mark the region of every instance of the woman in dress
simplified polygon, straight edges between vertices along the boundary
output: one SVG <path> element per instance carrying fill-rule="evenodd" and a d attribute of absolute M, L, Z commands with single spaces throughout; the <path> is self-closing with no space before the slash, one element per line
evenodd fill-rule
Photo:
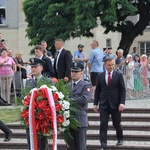
<path fill-rule="evenodd" d="M 141 68 L 140 58 L 139 55 L 136 54 L 134 58 L 134 66 L 135 68 L 133 72 L 134 78 L 134 89 L 136 93 L 135 92 L 136 96 L 137 97 L 141 96 L 143 88 L 142 90 L 142 83 L 141 72 L 140 68 Z"/>
<path fill-rule="evenodd" d="M 134 63 L 132 57 L 132 55 L 130 54 L 128 54 L 126 60 L 127 64 L 126 65 L 126 72 L 127 86 L 127 92 L 129 96 L 129 98 L 133 99 L 131 98 L 133 98 L 132 94 L 134 89 L 134 75 L 133 77 Z"/>
<path fill-rule="evenodd" d="M 0 71 L 1 87 L 1 97 L 6 101 L 7 101 L 8 104 L 10 104 L 10 96 L 11 88 L 12 80 L 14 73 L 16 70 L 16 66 L 14 61 L 11 57 L 7 56 L 7 51 L 6 49 L 2 49 L 1 51 L 0 62 Z"/>
<path fill-rule="evenodd" d="M 143 96 L 146 96 L 148 93 L 148 79 L 147 81 L 148 73 L 148 66 L 147 55 L 145 54 L 144 53 L 141 57 L 141 73 L 142 77 L 143 91 Z"/>

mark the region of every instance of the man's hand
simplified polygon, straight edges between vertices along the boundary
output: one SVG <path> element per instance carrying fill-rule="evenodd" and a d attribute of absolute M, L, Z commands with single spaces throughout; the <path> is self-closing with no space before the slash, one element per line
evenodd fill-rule
<path fill-rule="evenodd" d="M 64 82 L 68 82 L 69 80 L 69 78 L 68 77 L 64 77 Z"/>
<path fill-rule="evenodd" d="M 118 108 L 120 110 L 118 111 L 123 111 L 124 109 L 124 104 L 120 104 Z"/>
<path fill-rule="evenodd" d="M 98 112 L 98 108 L 97 105 L 94 105 L 93 110 L 94 108 L 94 112 Z"/>

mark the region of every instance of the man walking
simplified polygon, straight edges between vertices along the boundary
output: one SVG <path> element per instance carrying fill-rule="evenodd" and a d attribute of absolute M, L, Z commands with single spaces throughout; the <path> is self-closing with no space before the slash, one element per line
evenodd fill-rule
<path fill-rule="evenodd" d="M 91 98 L 92 92 L 92 87 L 90 83 L 82 80 L 83 71 L 84 67 L 82 64 L 75 62 L 71 64 L 71 74 L 72 82 L 68 83 L 68 87 L 69 85 L 71 89 L 72 87 L 72 90 L 69 97 L 75 103 L 78 105 L 79 105 L 79 109 L 76 113 L 75 115 L 76 119 L 79 123 L 78 126 L 78 130 L 70 129 L 70 133 L 72 137 L 69 142 L 68 144 L 69 146 L 68 150 L 86 150 L 86 135 L 88 124 L 87 110 L 88 102 Z"/>
<path fill-rule="evenodd" d="M 122 73 L 119 72 L 114 70 L 115 66 L 115 61 L 111 58 L 106 58 L 104 62 L 104 64 L 106 71 L 105 71 L 98 75 L 98 79 L 97 81 L 94 99 L 94 111 L 97 112 L 98 112 L 98 105 L 99 103 L 100 121 L 100 136 L 101 150 L 106 150 L 107 144 L 107 134 L 109 117 L 110 113 L 112 118 L 113 124 L 116 130 L 116 135 L 118 140 L 116 144 L 117 145 L 122 145 L 123 143 L 123 132 L 121 122 L 121 111 L 125 110 L 124 109 L 126 94 L 125 86 Z"/>
<path fill-rule="evenodd" d="M 92 52 L 91 52 L 89 57 L 88 64 L 89 69 L 91 78 L 92 88 L 93 92 L 92 93 L 92 100 L 94 100 L 94 96 L 96 84 L 96 82 L 98 74 L 102 72 L 103 70 L 103 54 L 102 49 L 101 51 L 98 47 L 99 45 L 98 41 L 94 40 L 91 45 L 92 49 Z"/>
<path fill-rule="evenodd" d="M 55 77 L 58 79 L 62 79 L 65 81 L 63 82 L 67 82 L 69 81 L 71 72 L 70 71 L 70 65 L 72 62 L 72 56 L 69 50 L 64 49 L 64 41 L 61 39 L 56 39 L 55 42 L 55 47 L 57 51 L 56 52 L 54 55 L 54 63 Z"/>
<path fill-rule="evenodd" d="M 12 137 L 12 132 L 0 119 L 0 129 L 5 133 L 5 137 L 4 141 L 10 141 Z"/>

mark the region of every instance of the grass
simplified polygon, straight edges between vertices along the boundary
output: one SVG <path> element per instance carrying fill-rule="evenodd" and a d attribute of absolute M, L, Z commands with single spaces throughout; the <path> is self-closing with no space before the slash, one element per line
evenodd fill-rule
<path fill-rule="evenodd" d="M 1 109 L 0 110 L 0 120 L 4 122 L 5 123 L 10 123 L 14 122 L 22 120 L 21 119 L 21 108 L 13 108 L 9 109 L 7 108 L 3 108 Z"/>

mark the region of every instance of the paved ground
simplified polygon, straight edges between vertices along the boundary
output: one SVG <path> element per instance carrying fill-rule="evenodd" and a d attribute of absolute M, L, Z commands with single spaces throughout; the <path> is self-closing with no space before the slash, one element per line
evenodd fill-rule
<path fill-rule="evenodd" d="M 150 108 L 150 98 L 144 98 L 146 99 L 141 99 L 135 100 L 137 99 L 131 100 L 126 100 L 125 108 Z M 89 103 L 89 108 L 93 107 L 93 103 Z"/>
<path fill-rule="evenodd" d="M 150 98 L 146 98 L 144 99 L 139 99 L 135 100 L 137 99 L 131 100 L 126 100 L 126 102 L 125 107 L 128 108 L 150 108 Z M 0 109 L 6 108 L 10 109 L 20 107 L 22 106 L 17 106 L 13 105 L 11 106 L 0 106 Z M 88 106 L 90 108 L 94 107 L 93 106 L 93 104 L 91 101 Z"/>

